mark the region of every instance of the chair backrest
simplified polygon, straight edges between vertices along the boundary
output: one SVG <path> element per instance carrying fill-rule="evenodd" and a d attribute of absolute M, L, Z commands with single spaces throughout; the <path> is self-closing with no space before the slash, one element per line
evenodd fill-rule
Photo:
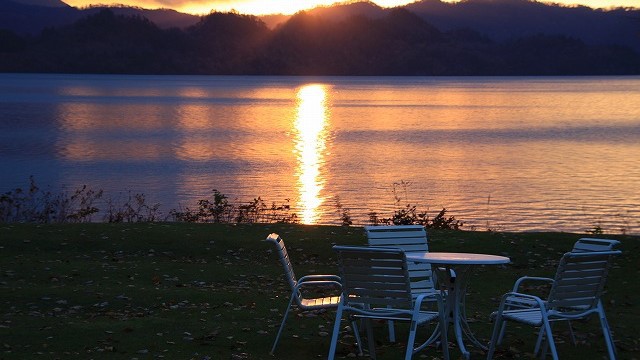
<path fill-rule="evenodd" d="M 405 253 L 418 252 L 425 252 L 429 251 L 428 246 L 426 229 L 421 225 L 392 225 L 390 226 L 365 226 L 364 229 L 367 236 L 369 246 L 388 247 L 394 247 L 402 249 Z M 409 262 L 408 268 L 413 293 L 428 292 L 434 290 L 434 280 L 431 265 L 427 263 L 419 263 Z"/>
<path fill-rule="evenodd" d="M 617 240 L 608 239 L 590 238 L 580 238 L 574 245 L 572 252 L 583 252 L 604 251 L 608 251 L 613 250 L 621 243 Z"/>
<path fill-rule="evenodd" d="M 293 267 L 288 254 L 286 247 L 282 238 L 276 233 L 272 233 L 267 237 L 265 241 L 271 242 L 275 244 L 278 255 L 280 261 L 283 266 L 285 274 L 287 281 L 293 290 L 297 285 L 297 279 L 294 272 Z"/>
<path fill-rule="evenodd" d="M 393 248 L 359 247 L 351 246 L 334 246 L 333 248 L 337 253 L 344 301 L 348 305 L 363 308 L 389 307 L 411 309 L 412 299 L 410 282 L 405 254 L 401 249 Z"/>
<path fill-rule="evenodd" d="M 596 307 L 604 288 L 610 267 L 612 266 L 614 257 L 620 254 L 620 251 L 604 251 L 602 252 L 569 252 L 564 254 L 561 260 L 556 273 L 555 280 L 551 289 L 548 300 L 549 309 L 564 310 L 569 308 L 574 309 L 580 309 L 582 311 Z"/>

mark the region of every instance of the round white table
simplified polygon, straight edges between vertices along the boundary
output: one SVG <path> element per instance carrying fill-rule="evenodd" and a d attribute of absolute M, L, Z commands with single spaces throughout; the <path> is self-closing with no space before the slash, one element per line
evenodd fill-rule
<path fill-rule="evenodd" d="M 449 284 L 449 290 L 446 301 L 446 313 L 450 315 L 450 319 L 454 326 L 454 333 L 460 350 L 465 358 L 469 360 L 470 354 L 466 348 L 464 342 L 463 335 L 476 346 L 484 350 L 488 350 L 486 346 L 478 341 L 471 331 L 467 320 L 465 308 L 465 297 L 469 279 L 470 270 L 473 266 L 484 265 L 497 265 L 511 263 L 508 257 L 484 254 L 440 252 L 406 252 L 407 261 L 429 263 L 435 266 L 433 268 L 443 268 L 446 270 L 445 274 L 451 274 L 450 270 L 455 271 L 455 281 Z"/>

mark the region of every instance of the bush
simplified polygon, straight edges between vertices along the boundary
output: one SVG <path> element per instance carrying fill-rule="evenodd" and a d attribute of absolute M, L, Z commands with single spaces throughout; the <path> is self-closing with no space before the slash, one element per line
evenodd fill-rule
<path fill-rule="evenodd" d="M 298 223 L 297 215 L 290 213 L 291 209 L 287 199 L 285 203 L 281 205 L 274 203 L 269 207 L 260 197 L 254 198 L 251 202 L 236 204 L 230 203 L 227 196 L 215 189 L 213 189 L 213 200 L 205 199 L 198 201 L 198 209 L 194 210 L 187 208 L 184 211 L 172 210 L 170 214 L 175 221 L 186 222 L 227 223 Z"/>
<path fill-rule="evenodd" d="M 56 195 L 49 191 L 43 191 L 36 184 L 34 178 L 30 176 L 30 185 L 27 191 L 17 188 L 0 196 L 0 223 L 20 222 L 25 223 L 60 223 L 71 222 L 75 223 L 90 222 L 93 215 L 99 212 L 98 208 L 93 203 L 103 196 L 103 190 L 92 190 L 85 185 L 74 191 L 70 196 L 65 190 Z"/>

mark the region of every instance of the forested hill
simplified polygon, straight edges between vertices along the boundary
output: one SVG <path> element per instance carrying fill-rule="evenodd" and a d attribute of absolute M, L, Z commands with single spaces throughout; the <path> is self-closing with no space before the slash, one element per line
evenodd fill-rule
<path fill-rule="evenodd" d="M 343 17 L 314 15 L 306 12 L 298 13 L 273 30 L 257 17 L 232 13 L 210 13 L 194 25 L 184 28 L 162 28 L 140 15 L 118 15 L 107 8 L 81 19 L 70 25 L 49 28 L 34 36 L 21 35 L 9 30 L 0 30 L 0 72 L 113 73 L 152 74 L 238 74 L 301 75 L 571 75 L 640 74 L 640 55 L 630 47 L 615 45 L 595 45 L 562 35 L 527 35 L 502 41 L 493 40 L 474 30 L 444 30 L 429 23 L 415 13 L 400 7 L 375 18 L 358 15 Z"/>
<path fill-rule="evenodd" d="M 97 13 L 107 6 L 94 6 L 80 9 L 69 5 L 59 0 L 0 0 L 0 29 L 8 30 L 19 35 L 37 35 L 44 29 L 69 25 L 83 18 Z M 181 13 L 171 9 L 149 9 L 120 5 L 108 6 L 108 9 L 119 15 L 132 15 L 144 16 L 162 28 L 178 27 L 183 28 L 195 24 L 200 18 L 195 15 Z"/>

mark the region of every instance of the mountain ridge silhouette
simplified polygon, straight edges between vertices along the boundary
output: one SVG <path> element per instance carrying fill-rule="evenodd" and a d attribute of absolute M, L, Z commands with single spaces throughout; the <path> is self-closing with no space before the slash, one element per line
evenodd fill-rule
<path fill-rule="evenodd" d="M 562 14 L 585 14 L 600 37 L 583 38 L 562 32 L 572 27 L 560 27 L 560 32 L 552 26 L 515 29 L 515 25 L 496 27 L 496 32 L 478 30 L 470 26 L 471 22 L 439 21 L 452 11 L 448 5 L 437 0 L 426 0 L 413 5 L 438 4 L 444 7 L 437 11 L 431 6 L 427 14 L 404 7 L 385 9 L 371 3 L 360 3 L 318 8 L 294 14 L 278 24 L 269 26 L 260 16 L 215 12 L 205 16 L 181 18 L 183 23 L 176 22 L 173 10 L 149 10 L 127 7 L 99 7 L 80 10 L 72 7 L 48 7 L 20 4 L 12 0 L 0 0 L 0 14 L 6 14 L 5 9 L 31 10 L 27 15 L 34 17 L 55 14 L 59 25 L 48 25 L 36 34 L 26 34 L 10 28 L 0 29 L 0 71 L 9 72 L 133 73 L 156 74 L 321 75 L 640 75 L 640 50 L 624 42 L 636 40 L 640 22 L 636 22 L 637 10 L 619 9 L 629 21 L 623 28 L 614 28 L 620 21 L 609 21 L 609 13 L 586 8 L 564 8 L 523 0 L 498 0 L 510 4 L 506 9 L 531 6 L 544 14 L 551 9 Z M 485 3 L 494 6 L 496 1 L 466 0 L 464 7 Z M 494 16 L 508 24 L 514 23 L 496 10 Z M 488 24 L 498 23 L 494 18 L 481 19 Z M 537 20 L 536 11 L 528 10 L 529 17 Z M 16 15 L 13 22 L 28 23 L 22 18 Z M 624 34 L 610 40 L 611 34 Z"/>
<path fill-rule="evenodd" d="M 640 51 L 640 8 L 616 8 L 605 10 L 579 6 L 570 7 L 527 0 L 468 0 L 452 3 L 444 2 L 440 0 L 423 0 L 402 6 L 443 31 L 469 29 L 477 32 L 495 41 L 504 41 L 518 37 L 542 34 L 547 35 L 562 35 L 582 40 L 589 45 L 624 45 Z M 21 34 L 35 35 L 47 27 L 68 25 L 88 15 L 94 14 L 105 8 L 109 8 L 117 14 L 128 15 L 140 15 L 149 19 L 161 28 L 184 28 L 195 25 L 202 17 L 167 9 L 147 9 L 135 7 L 115 6 L 108 7 L 99 6 L 80 9 L 70 6 L 59 0 L 0 0 L 0 27 Z M 371 18 L 380 18 L 392 10 L 381 7 L 369 1 L 362 1 L 328 6 L 322 6 L 306 11 L 310 14 L 339 20 L 353 16 L 359 15 Z M 274 14 L 259 16 L 271 29 L 286 21 L 292 16 Z M 36 5 L 32 3 L 51 4 L 48 6 Z"/>

